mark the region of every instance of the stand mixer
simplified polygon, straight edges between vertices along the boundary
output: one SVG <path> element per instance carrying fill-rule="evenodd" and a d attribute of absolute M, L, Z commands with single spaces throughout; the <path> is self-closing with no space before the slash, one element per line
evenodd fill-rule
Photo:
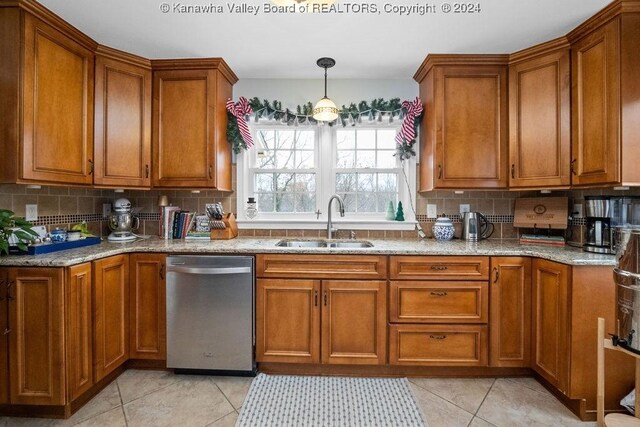
<path fill-rule="evenodd" d="M 137 237 L 132 231 L 137 230 L 139 226 L 139 218 L 133 216 L 131 203 L 128 199 L 120 198 L 115 201 L 113 207 L 114 213 L 110 214 L 108 220 L 108 225 L 112 232 L 107 239 L 113 242 L 129 242 L 137 239 Z"/>

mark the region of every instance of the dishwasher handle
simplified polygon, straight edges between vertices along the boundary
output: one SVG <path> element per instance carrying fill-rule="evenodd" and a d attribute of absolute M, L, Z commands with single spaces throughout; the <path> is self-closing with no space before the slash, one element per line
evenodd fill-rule
<path fill-rule="evenodd" d="M 218 268 L 204 267 L 188 267 L 168 266 L 167 271 L 169 273 L 173 272 L 178 273 L 194 274 L 205 275 L 214 275 L 235 274 L 252 273 L 252 267 L 222 267 Z"/>

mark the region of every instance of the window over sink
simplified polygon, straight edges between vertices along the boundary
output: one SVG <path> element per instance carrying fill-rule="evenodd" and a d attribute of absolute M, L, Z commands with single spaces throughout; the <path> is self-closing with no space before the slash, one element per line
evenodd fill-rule
<path fill-rule="evenodd" d="M 405 217 L 409 227 L 415 219 L 410 208 L 409 193 L 415 197 L 416 163 L 415 158 L 405 161 L 403 165 L 395 155 L 395 137 L 401 123 L 370 123 L 344 127 L 339 125 L 289 126 L 261 120 L 250 124 L 255 144 L 253 148 L 238 155 L 237 210 L 240 221 L 246 220 L 254 223 L 251 227 L 264 228 L 275 223 L 286 221 L 296 223 L 292 228 L 320 228 L 326 225 L 328 200 L 334 193 L 344 198 L 346 215 L 342 218 L 334 214 L 334 220 L 352 223 L 368 223 L 370 228 L 384 227 L 385 215 L 390 200 L 396 208 L 399 200 L 403 202 Z M 248 197 L 254 197 L 257 203 L 258 217 L 249 221 L 244 215 Z M 407 180 L 410 184 L 410 193 L 407 187 Z M 389 222 L 392 229 L 394 224 Z"/>

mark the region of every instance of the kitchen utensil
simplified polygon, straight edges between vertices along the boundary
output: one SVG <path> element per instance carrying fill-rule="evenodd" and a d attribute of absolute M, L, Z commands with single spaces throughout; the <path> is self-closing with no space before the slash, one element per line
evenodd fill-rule
<path fill-rule="evenodd" d="M 465 212 L 463 218 L 461 238 L 462 240 L 471 241 L 476 241 L 486 239 L 492 235 L 494 231 L 494 225 L 488 221 L 485 216 L 478 212 Z"/>

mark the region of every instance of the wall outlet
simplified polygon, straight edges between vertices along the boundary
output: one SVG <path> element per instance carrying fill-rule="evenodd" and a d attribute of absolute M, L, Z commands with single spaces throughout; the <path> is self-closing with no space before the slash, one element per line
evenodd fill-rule
<path fill-rule="evenodd" d="M 112 210 L 112 205 L 109 203 L 104 203 L 103 206 L 103 217 L 107 217 L 111 214 Z"/>
<path fill-rule="evenodd" d="M 430 218 L 437 218 L 437 205 L 435 204 L 427 204 L 427 217 Z"/>
<path fill-rule="evenodd" d="M 26 204 L 25 207 L 25 220 L 28 221 L 36 221 L 38 218 L 38 205 L 36 204 Z"/>
<path fill-rule="evenodd" d="M 576 218 L 583 218 L 583 205 L 581 204 L 574 204 L 573 207 L 573 212 Z"/>
<path fill-rule="evenodd" d="M 459 206 L 459 210 L 460 214 L 464 214 L 466 212 L 470 212 L 470 204 L 460 204 Z"/>

